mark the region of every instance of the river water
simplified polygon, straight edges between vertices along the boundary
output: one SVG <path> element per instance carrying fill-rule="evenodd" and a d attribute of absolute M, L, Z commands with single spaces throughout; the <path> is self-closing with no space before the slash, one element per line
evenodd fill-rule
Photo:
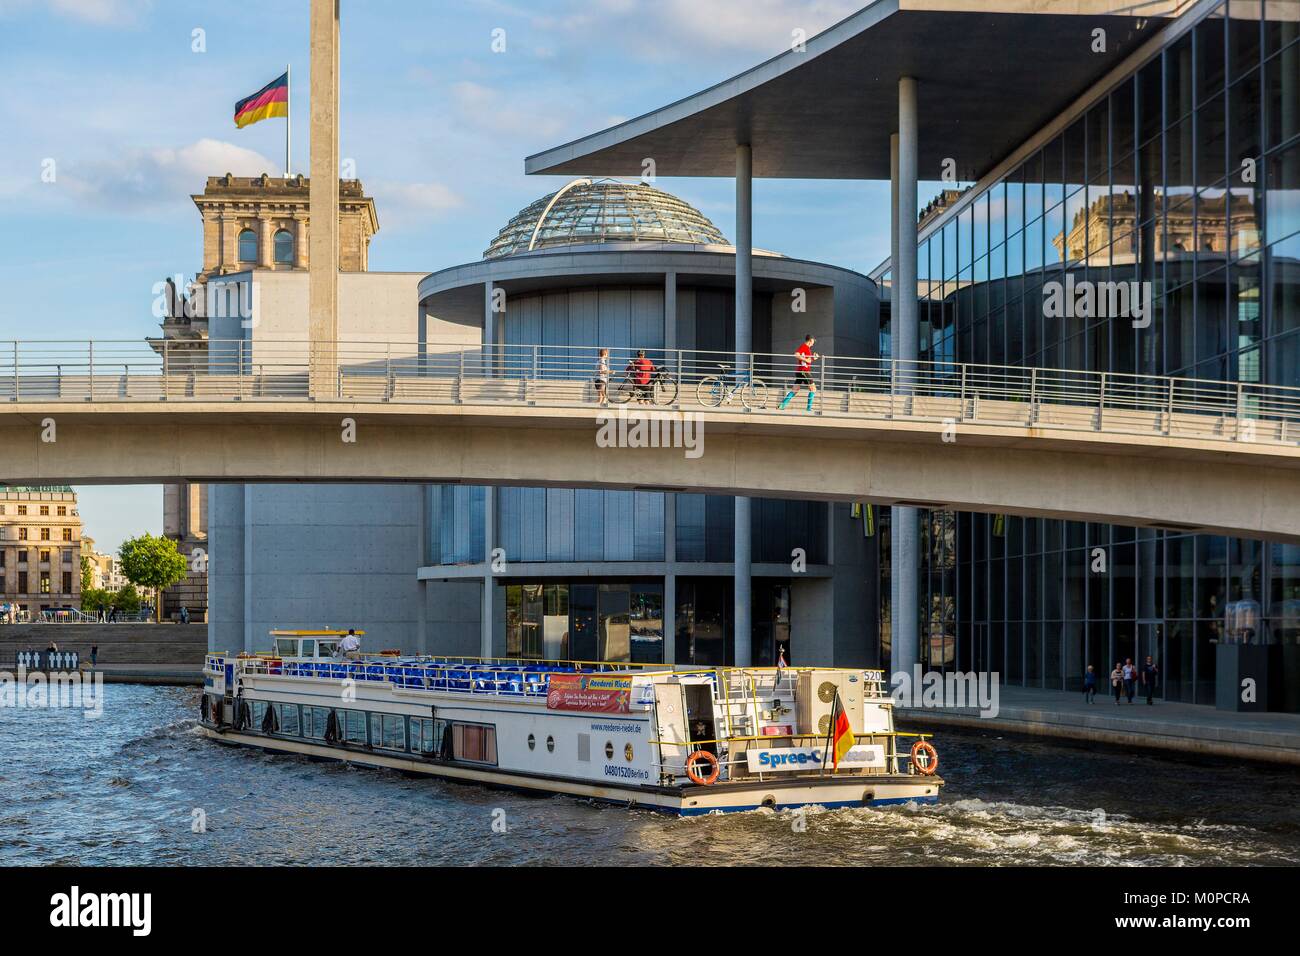
<path fill-rule="evenodd" d="M 1294 864 L 1300 862 L 1300 770 L 1040 742 L 976 732 L 940 732 L 936 740 L 947 785 L 938 806 L 773 813 L 769 811 L 687 819 L 589 804 L 562 797 L 533 797 L 221 745 L 201 737 L 195 728 L 198 689 L 107 684 L 103 717 L 87 721 L 79 710 L 0 710 L 0 865 L 253 864 L 589 865 L 595 859 L 607 864 L 1102 865 Z M 196 809 L 206 816 L 206 832 L 192 832 Z M 494 832 L 493 821 L 505 820 L 506 833 Z"/>

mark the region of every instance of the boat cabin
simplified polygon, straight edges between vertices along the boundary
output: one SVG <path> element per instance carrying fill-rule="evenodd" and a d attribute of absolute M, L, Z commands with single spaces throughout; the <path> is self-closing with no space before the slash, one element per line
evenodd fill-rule
<path fill-rule="evenodd" d="M 338 657 L 338 645 L 347 634 L 348 630 L 326 629 L 324 630 L 272 630 L 270 633 L 274 640 L 274 656 L 283 659 L 329 659 Z M 358 639 L 365 635 L 365 630 L 353 630 Z"/>

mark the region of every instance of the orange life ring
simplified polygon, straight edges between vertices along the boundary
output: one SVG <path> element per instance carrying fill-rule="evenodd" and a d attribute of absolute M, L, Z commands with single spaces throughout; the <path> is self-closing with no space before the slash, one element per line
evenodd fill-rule
<path fill-rule="evenodd" d="M 707 786 L 716 782 L 720 773 L 719 761 L 715 755 L 706 750 L 697 750 L 688 757 L 685 763 L 685 768 L 688 778 L 694 783 L 701 786 Z M 701 761 L 709 765 L 710 770 L 707 776 L 700 776 L 696 768 L 696 764 Z"/>
<path fill-rule="evenodd" d="M 924 740 L 919 740 L 911 747 L 911 762 L 913 767 L 918 773 L 928 776 L 934 775 L 937 771 L 938 765 L 938 758 L 936 749 L 928 742 Z M 918 760 L 918 753 L 925 753 L 925 758 L 923 763 Z"/>

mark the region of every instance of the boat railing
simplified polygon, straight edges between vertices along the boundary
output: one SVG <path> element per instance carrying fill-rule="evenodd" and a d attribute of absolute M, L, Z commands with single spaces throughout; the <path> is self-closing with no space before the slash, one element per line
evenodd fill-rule
<path fill-rule="evenodd" d="M 549 675 L 554 674 L 626 672 L 628 665 L 599 662 L 550 663 L 527 660 L 500 659 L 490 663 L 476 663 L 480 658 L 392 658 L 377 656 L 354 660 L 276 658 L 260 656 L 236 658 L 240 674 L 313 679 L 366 681 L 385 683 L 404 689 L 485 695 L 497 697 L 543 698 L 547 695 Z"/>
<path fill-rule="evenodd" d="M 934 734 L 894 731 L 854 733 L 854 745 L 882 743 L 885 747 L 885 767 L 858 767 L 835 771 L 828 757 L 825 768 L 775 773 L 749 772 L 746 754 L 751 743 L 761 743 L 769 746 L 782 743 L 791 747 L 829 747 L 825 735 L 804 734 L 730 736 L 716 739 L 688 741 L 652 740 L 662 755 L 664 747 L 683 748 L 680 759 L 670 761 L 659 760 L 654 763 L 661 777 L 685 778 L 685 760 L 696 751 L 707 748 L 717 757 L 722 772 L 721 779 L 732 780 L 751 778 L 763 780 L 773 776 L 787 776 L 791 773 L 806 775 L 853 775 L 857 776 L 908 775 L 919 772 L 912 764 L 910 748 L 899 752 L 898 743 L 899 738 L 929 740 Z"/>

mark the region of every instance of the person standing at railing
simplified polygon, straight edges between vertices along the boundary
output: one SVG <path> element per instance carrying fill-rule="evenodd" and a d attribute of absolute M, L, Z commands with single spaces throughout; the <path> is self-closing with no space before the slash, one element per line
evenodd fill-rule
<path fill-rule="evenodd" d="M 349 629 L 348 633 L 342 640 L 339 645 L 339 649 L 345 659 L 354 660 L 360 659 L 360 641 L 356 634 L 354 629 Z"/>
<path fill-rule="evenodd" d="M 608 404 L 607 389 L 610 377 L 609 348 L 600 348 L 599 350 L 594 382 L 598 403 L 603 406 Z"/>
<path fill-rule="evenodd" d="M 782 400 L 779 406 L 779 410 L 785 409 L 794 398 L 801 388 L 808 388 L 807 410 L 812 412 L 816 393 L 812 373 L 813 363 L 822 357 L 812 349 L 816 340 L 814 336 L 810 334 L 805 336 L 805 341 L 796 350 L 794 354 L 797 363 L 797 367 L 794 386 Z"/>

